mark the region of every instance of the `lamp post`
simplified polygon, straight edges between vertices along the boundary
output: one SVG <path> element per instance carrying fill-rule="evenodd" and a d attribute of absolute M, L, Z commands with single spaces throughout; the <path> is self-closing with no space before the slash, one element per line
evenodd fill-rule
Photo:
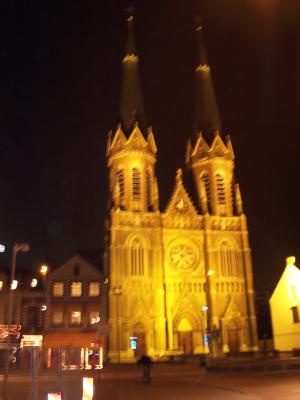
<path fill-rule="evenodd" d="M 18 252 L 27 252 L 31 249 L 27 243 L 14 243 L 12 253 L 10 273 L 9 289 L 8 308 L 7 321 L 7 325 L 11 325 L 12 321 L 13 305 L 13 290 L 16 289 L 15 271 L 16 267 L 16 256 Z M 4 400 L 8 399 L 7 398 L 7 386 L 9 367 L 10 340 L 10 335 L 8 335 L 6 354 L 5 361 L 4 387 Z"/>
<path fill-rule="evenodd" d="M 203 351 L 205 354 L 205 350 L 206 342 L 205 333 L 207 330 L 207 315 L 208 307 L 207 305 L 203 305 L 201 308 L 203 322 L 202 327 L 202 345 Z"/>
<path fill-rule="evenodd" d="M 119 299 L 122 294 L 122 287 L 120 286 L 114 286 L 112 290 L 113 295 L 116 296 L 117 316 L 117 327 L 116 325 L 117 331 L 116 330 L 117 336 L 118 355 L 119 357 L 118 356 L 119 365 L 121 361 L 121 334 L 120 330 L 121 328 L 119 310 Z"/>

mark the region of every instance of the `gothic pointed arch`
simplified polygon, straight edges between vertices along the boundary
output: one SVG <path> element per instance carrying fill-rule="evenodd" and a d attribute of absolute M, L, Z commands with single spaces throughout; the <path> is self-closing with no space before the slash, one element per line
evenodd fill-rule
<path fill-rule="evenodd" d="M 222 239 L 219 244 L 219 248 L 220 270 L 220 275 L 225 277 L 228 276 L 237 276 L 238 274 L 237 266 L 236 251 L 236 247 L 232 240 L 227 239 Z"/>
<path fill-rule="evenodd" d="M 206 170 L 202 172 L 200 176 L 200 180 L 203 184 L 204 190 L 205 188 L 205 193 L 208 205 L 210 205 L 211 197 L 210 181 L 209 174 L 207 170 Z"/>
<path fill-rule="evenodd" d="M 148 275 L 148 254 L 149 246 L 148 242 L 144 236 L 140 235 L 131 235 L 127 240 L 126 246 L 128 250 L 128 274 L 133 277 L 142 277 Z"/>
<path fill-rule="evenodd" d="M 222 170 L 218 170 L 215 175 L 215 179 L 216 191 L 217 202 L 218 206 L 226 207 L 226 198 L 225 179 L 225 175 L 223 171 Z"/>

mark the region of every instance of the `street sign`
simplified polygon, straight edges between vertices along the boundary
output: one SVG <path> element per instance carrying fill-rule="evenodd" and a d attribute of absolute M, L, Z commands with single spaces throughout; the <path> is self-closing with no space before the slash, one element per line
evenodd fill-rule
<path fill-rule="evenodd" d="M 21 348 L 26 347 L 42 347 L 43 335 L 23 335 L 21 341 L 20 346 Z"/>

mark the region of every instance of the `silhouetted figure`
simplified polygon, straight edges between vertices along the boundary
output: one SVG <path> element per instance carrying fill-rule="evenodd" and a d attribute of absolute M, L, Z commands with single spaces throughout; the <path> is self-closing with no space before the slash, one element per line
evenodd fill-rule
<path fill-rule="evenodd" d="M 150 357 L 146 355 L 142 355 L 138 361 L 138 365 L 142 365 L 143 367 L 143 382 L 148 383 L 150 382 L 150 370 L 152 366 L 152 361 Z"/>

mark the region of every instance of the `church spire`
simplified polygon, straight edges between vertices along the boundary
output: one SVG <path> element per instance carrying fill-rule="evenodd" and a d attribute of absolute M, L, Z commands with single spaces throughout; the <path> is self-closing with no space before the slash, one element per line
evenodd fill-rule
<path fill-rule="evenodd" d="M 131 13 L 127 19 L 127 38 L 125 48 L 125 53 L 122 62 L 122 77 L 121 98 L 120 111 L 121 123 L 124 130 L 127 133 L 131 131 L 135 123 L 137 123 L 144 134 L 147 128 L 145 119 L 142 93 L 138 65 L 139 61 L 136 49 L 133 25 L 133 21 L 134 19 Z"/>
<path fill-rule="evenodd" d="M 221 130 L 221 126 L 220 119 L 210 70 L 210 66 L 209 66 L 203 38 L 203 30 L 201 24 L 198 24 L 196 30 L 198 46 L 197 63 L 195 71 L 196 86 L 195 101 L 195 122 L 194 133 L 196 138 L 201 131 L 206 138 L 210 138 Z"/>

